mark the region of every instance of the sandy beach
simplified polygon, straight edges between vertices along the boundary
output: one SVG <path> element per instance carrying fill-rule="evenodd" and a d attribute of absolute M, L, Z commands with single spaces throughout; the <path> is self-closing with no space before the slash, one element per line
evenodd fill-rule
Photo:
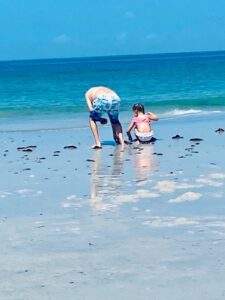
<path fill-rule="evenodd" d="M 1 177 L 0 204 L 1 208 L 0 299 L 14 300 L 57 299 L 157 299 L 175 300 L 203 299 L 208 300 L 225 298 L 225 267 L 224 258 L 225 236 L 224 198 L 225 166 L 224 157 L 225 133 L 219 134 L 216 129 L 225 127 L 223 113 L 210 116 L 192 116 L 174 119 L 165 119 L 153 124 L 157 141 L 151 145 L 128 145 L 124 152 L 112 142 L 111 127 L 105 126 L 100 128 L 103 142 L 103 150 L 91 150 L 92 138 L 89 127 L 54 130 L 1 131 Z M 173 139 L 177 135 L 184 138 Z"/>

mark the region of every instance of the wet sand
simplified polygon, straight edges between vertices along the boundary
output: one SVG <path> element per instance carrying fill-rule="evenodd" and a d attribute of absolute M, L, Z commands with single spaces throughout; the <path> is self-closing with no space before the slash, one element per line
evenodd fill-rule
<path fill-rule="evenodd" d="M 115 146 L 111 139 L 111 128 L 106 126 L 100 128 L 103 141 L 103 150 L 91 150 L 92 138 L 89 128 L 65 130 L 1 132 L 0 219 L 1 224 L 0 281 L 0 298 L 9 300 L 22 299 L 145 299 L 175 300 L 186 299 L 225 299 L 225 274 L 224 250 L 225 244 L 225 210 L 224 199 L 225 167 L 224 153 L 225 147 L 225 133 L 216 130 L 225 127 L 224 115 L 194 117 L 172 120 L 162 120 L 153 125 L 157 141 L 150 145 L 128 145 L 123 153 L 119 146 Z"/>

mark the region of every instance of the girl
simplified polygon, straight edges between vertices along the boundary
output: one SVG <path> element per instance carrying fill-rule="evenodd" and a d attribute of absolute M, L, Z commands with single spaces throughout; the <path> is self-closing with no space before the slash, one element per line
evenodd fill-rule
<path fill-rule="evenodd" d="M 158 116 L 154 113 L 150 112 L 145 113 L 144 105 L 140 104 L 134 104 L 132 108 L 132 109 L 134 113 L 134 117 L 131 122 L 127 130 L 127 135 L 130 141 L 133 141 L 131 133 L 131 130 L 134 128 L 135 133 L 136 137 L 139 142 L 139 143 L 146 142 L 150 142 L 153 136 L 153 131 L 151 127 L 151 121 L 156 121 L 158 120 Z"/>

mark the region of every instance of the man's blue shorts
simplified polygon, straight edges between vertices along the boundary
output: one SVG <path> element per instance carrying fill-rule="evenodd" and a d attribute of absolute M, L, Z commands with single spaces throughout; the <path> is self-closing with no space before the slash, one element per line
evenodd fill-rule
<path fill-rule="evenodd" d="M 95 99 L 93 103 L 93 109 L 90 113 L 90 117 L 94 122 L 100 121 L 100 118 L 104 115 L 102 114 L 107 113 L 110 119 L 111 123 L 115 124 L 119 122 L 118 118 L 120 105 L 120 98 L 115 96 L 113 98 L 112 95 L 111 95 L 103 95 L 100 97 Z M 110 96 L 110 100 L 109 97 L 109 96 Z"/>

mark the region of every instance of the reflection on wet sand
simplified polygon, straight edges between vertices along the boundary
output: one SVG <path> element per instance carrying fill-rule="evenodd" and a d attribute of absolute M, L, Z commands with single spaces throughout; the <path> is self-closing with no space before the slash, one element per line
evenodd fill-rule
<path fill-rule="evenodd" d="M 155 166 L 154 161 L 152 158 L 152 149 L 151 145 L 143 145 L 143 147 L 137 147 L 131 146 L 127 148 L 125 152 L 121 151 L 120 147 L 115 147 L 113 152 L 109 155 L 103 152 L 102 150 L 94 152 L 93 163 L 93 167 L 91 181 L 91 206 L 96 211 L 102 211 L 109 210 L 116 207 L 120 204 L 126 202 L 134 202 L 138 201 L 142 198 L 147 198 L 158 197 L 158 194 L 152 193 L 148 188 L 144 190 L 139 187 L 145 185 L 145 189 L 150 181 L 151 172 Z M 126 164 L 126 170 L 124 170 L 124 161 L 130 161 L 130 164 Z M 129 181 L 126 174 L 129 174 L 130 179 Z M 129 159 L 125 159 L 125 157 L 129 157 Z M 131 182 L 136 183 L 131 185 Z"/>
<path fill-rule="evenodd" d="M 149 177 L 155 165 L 152 155 L 152 145 L 141 145 L 140 147 L 136 147 L 132 149 L 132 155 L 134 155 L 134 161 L 135 173 L 136 179 L 134 180 L 138 183 L 145 182 L 149 180 Z"/>
<path fill-rule="evenodd" d="M 152 192 L 150 176 L 151 176 L 151 172 L 155 169 L 155 164 L 152 158 L 152 149 L 151 145 L 142 145 L 138 147 L 131 147 L 128 152 L 134 163 L 134 175 L 131 181 L 133 183 L 127 191 L 126 193 L 119 195 L 116 199 L 116 204 L 129 203 L 139 202 L 142 199 L 150 200 L 148 199 L 156 198 L 160 196 L 158 193 Z"/>
<path fill-rule="evenodd" d="M 124 153 L 119 147 L 115 147 L 113 153 L 108 156 L 107 159 L 104 157 L 105 153 L 104 154 L 102 150 L 94 152 L 93 163 L 93 168 L 91 180 L 91 205 L 95 211 L 107 210 L 115 206 L 113 203 L 115 198 L 120 195 L 123 182 L 122 177 L 122 171 L 124 159 Z"/>

